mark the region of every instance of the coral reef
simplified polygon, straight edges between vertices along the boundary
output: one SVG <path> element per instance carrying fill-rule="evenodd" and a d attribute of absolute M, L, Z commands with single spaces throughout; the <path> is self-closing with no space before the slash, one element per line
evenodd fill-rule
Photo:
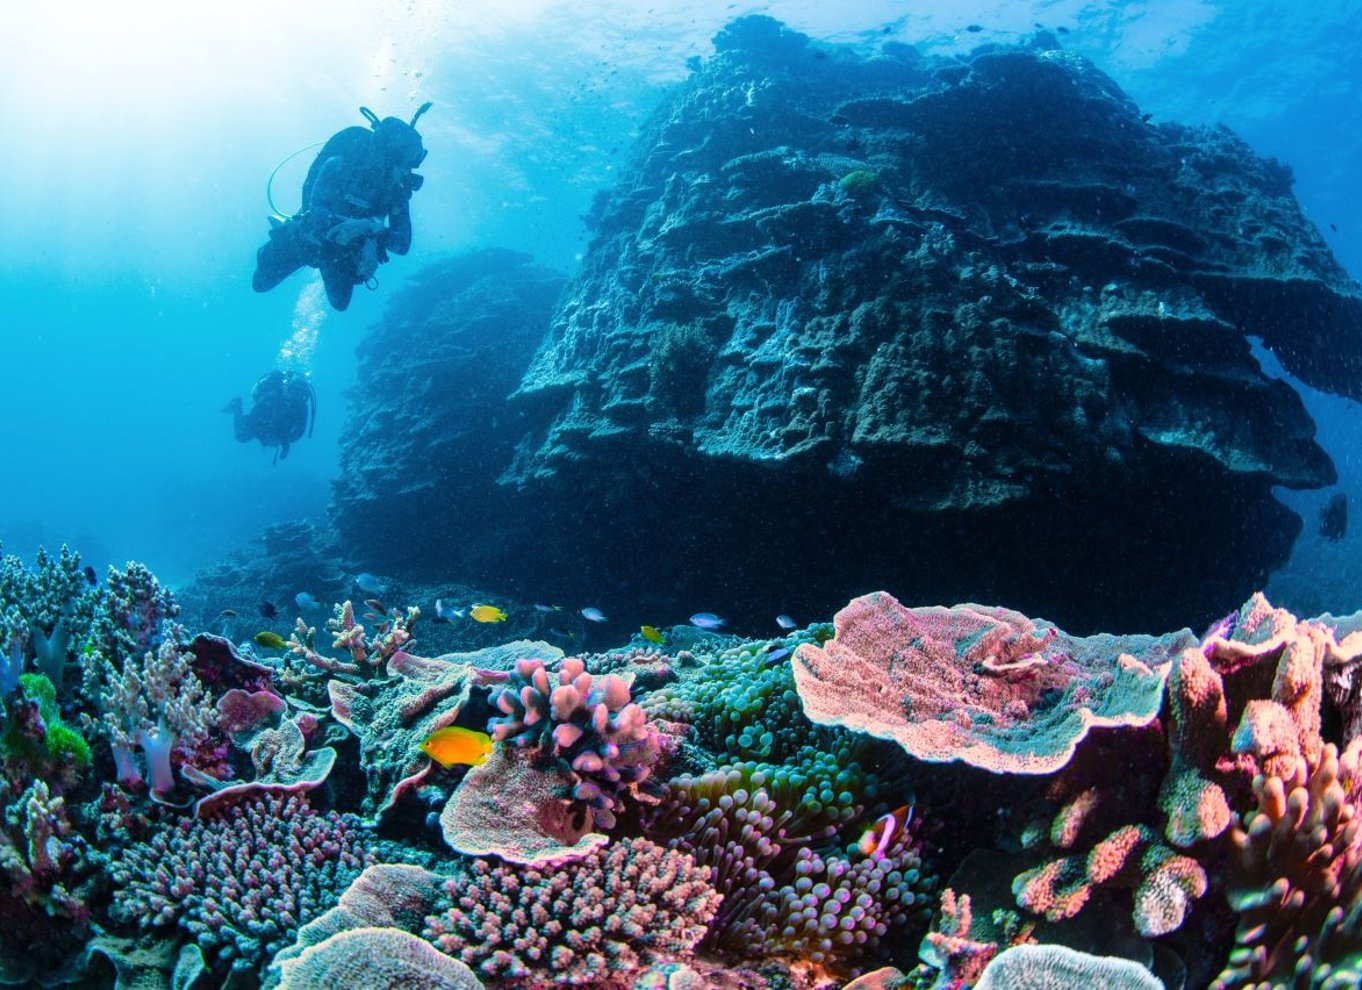
<path fill-rule="evenodd" d="M 180 647 L 183 629 L 175 625 L 166 631 L 156 651 L 126 655 L 120 667 L 101 657 L 105 666 L 98 701 L 103 717 L 102 728 L 112 748 L 121 783 L 137 785 L 144 779 L 132 756 L 136 746 L 143 750 L 152 795 L 163 797 L 175 789 L 174 763 L 183 761 L 183 754 L 199 745 L 216 724 L 218 714 L 206 690 L 193 671 L 188 652 Z"/>
<path fill-rule="evenodd" d="M 976 986 L 980 990 L 1034 990 L 1041 987 L 1101 987 L 1107 990 L 1164 990 L 1164 984 L 1142 966 L 1124 959 L 1092 956 L 1060 945 L 1026 945 L 1013 947 L 1002 952 L 988 965 Z"/>
<path fill-rule="evenodd" d="M 824 646 L 800 645 L 793 662 L 795 683 L 806 714 L 816 722 L 842 726 L 893 740 L 916 759 L 935 761 L 960 760 L 998 773 L 1051 773 L 1067 764 L 1077 744 L 1095 726 L 1142 726 L 1156 718 L 1171 657 L 1194 639 L 1189 631 L 1165 637 L 1071 637 L 1052 626 L 1041 627 L 1011 610 L 971 605 L 909 609 L 881 591 L 856 599 L 835 616 L 835 637 Z"/>
<path fill-rule="evenodd" d="M 493 739 L 519 747 L 546 750 L 569 766 L 575 779 L 572 798 L 590 808 L 593 819 L 601 828 L 612 828 L 626 798 L 647 779 L 661 749 L 642 709 L 632 701 L 629 685 L 615 673 L 598 678 L 586 672 L 583 659 L 570 657 L 563 659 L 552 678 L 543 660 L 527 658 L 517 661 L 513 677 L 494 692 L 491 702 L 502 714 L 488 723 Z"/>
<path fill-rule="evenodd" d="M 297 794 L 258 794 L 203 818 L 184 818 L 127 849 L 111 871 L 117 891 L 111 913 L 117 920 L 134 921 L 145 931 L 177 926 L 221 960 L 239 968 L 257 969 L 293 940 L 299 927 L 329 909 L 368 862 L 367 842 L 354 816 L 316 812 Z"/>
<path fill-rule="evenodd" d="M 474 860 L 466 876 L 450 880 L 446 887 L 447 901 L 427 919 L 424 935 L 442 949 L 503 986 L 533 986 L 550 979 L 556 985 L 608 987 L 630 985 L 628 977 L 651 959 L 685 956 L 698 944 L 721 899 L 708 882 L 708 869 L 696 865 L 686 853 L 665 850 L 642 839 L 624 839 L 572 863 L 550 869 L 497 866 L 486 860 Z"/>
<path fill-rule="evenodd" d="M 1256 808 L 1247 812 L 1231 831 L 1229 898 L 1240 918 L 1228 965 L 1213 984 L 1217 990 L 1247 985 L 1295 986 L 1312 988 L 1357 986 L 1362 980 L 1362 742 L 1356 739 L 1342 755 L 1329 743 L 1314 761 L 1284 779 L 1273 773 L 1257 775 L 1253 785 Z"/>

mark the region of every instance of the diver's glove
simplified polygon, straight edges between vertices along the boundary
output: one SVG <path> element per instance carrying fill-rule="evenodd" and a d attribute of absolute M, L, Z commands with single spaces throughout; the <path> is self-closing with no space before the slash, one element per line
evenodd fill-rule
<path fill-rule="evenodd" d="M 382 219 L 374 218 L 355 218 L 343 221 L 330 228 L 327 234 L 327 239 L 339 245 L 346 246 L 358 238 L 374 236 L 380 233 L 386 229 L 386 225 Z"/>

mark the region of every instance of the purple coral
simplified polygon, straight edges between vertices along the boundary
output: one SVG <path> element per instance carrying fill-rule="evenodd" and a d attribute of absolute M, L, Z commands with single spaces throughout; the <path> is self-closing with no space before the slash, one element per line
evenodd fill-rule
<path fill-rule="evenodd" d="M 72 824 L 64 798 L 52 793 L 44 781 L 38 780 L 0 817 L 0 878 L 6 882 L 0 887 L 30 906 L 43 909 L 49 915 L 81 920 L 89 916 L 88 901 L 98 881 L 103 857 L 92 849 Z"/>
<path fill-rule="evenodd" d="M 690 952 L 702 937 L 722 898 L 708 883 L 709 871 L 683 852 L 665 850 L 643 839 L 626 839 L 599 850 L 580 860 L 541 869 L 509 866 L 482 859 L 475 860 L 465 875 L 446 883 L 446 903 L 427 919 L 423 934 L 441 949 L 503 986 L 604 986 L 625 978 L 654 958 L 673 958 Z"/>
<path fill-rule="evenodd" d="M 655 733 L 648 727 L 645 712 L 631 700 L 629 684 L 618 675 L 592 676 L 580 658 L 566 658 L 552 677 L 541 659 L 519 659 L 511 679 L 493 693 L 492 702 L 505 716 L 492 718 L 488 726 L 494 739 L 522 747 L 550 748 L 553 754 L 567 761 L 576 775 L 573 797 L 591 807 L 596 823 L 605 828 L 613 827 L 623 795 L 648 777 L 661 749 Z"/>
<path fill-rule="evenodd" d="M 184 819 L 128 850 L 112 873 L 118 887 L 111 912 L 118 921 L 136 921 L 144 930 L 177 924 L 204 948 L 216 948 L 221 958 L 239 958 L 245 965 L 259 965 L 292 941 L 299 927 L 335 905 L 341 893 L 372 860 L 357 817 L 330 812 L 321 815 L 297 794 L 265 793 L 204 819 Z"/>

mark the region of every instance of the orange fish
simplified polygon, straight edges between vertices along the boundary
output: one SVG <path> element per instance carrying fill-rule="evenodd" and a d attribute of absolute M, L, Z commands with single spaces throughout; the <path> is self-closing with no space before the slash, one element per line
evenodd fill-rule
<path fill-rule="evenodd" d="M 445 767 L 460 764 L 478 766 L 485 762 L 492 748 L 492 740 L 488 734 L 459 726 L 449 726 L 436 730 L 420 743 L 420 750 Z"/>
<path fill-rule="evenodd" d="M 885 814 L 869 827 L 859 840 L 858 847 L 865 856 L 875 859 L 883 858 L 887 850 L 899 835 L 907 829 L 912 820 L 914 805 L 905 805 L 893 811 Z"/>

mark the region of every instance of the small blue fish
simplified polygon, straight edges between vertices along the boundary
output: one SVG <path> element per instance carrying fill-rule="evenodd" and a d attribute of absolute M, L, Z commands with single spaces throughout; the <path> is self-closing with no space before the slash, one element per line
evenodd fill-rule
<path fill-rule="evenodd" d="M 603 623 L 607 621 L 607 617 L 599 608 L 593 607 L 585 607 L 580 610 L 580 614 L 585 618 L 590 621 L 598 623 Z"/>
<path fill-rule="evenodd" d="M 690 623 L 702 629 L 710 631 L 718 630 L 726 624 L 726 620 L 719 616 L 712 613 L 704 612 L 693 614 L 689 619 Z"/>
<path fill-rule="evenodd" d="M 773 666 L 791 654 L 790 648 L 784 647 L 779 647 L 766 653 L 764 660 L 764 664 L 768 666 Z"/>
<path fill-rule="evenodd" d="M 445 622 L 451 622 L 455 619 L 464 617 L 466 609 L 457 608 L 443 599 L 437 599 L 435 602 L 435 611 L 437 619 Z"/>
<path fill-rule="evenodd" d="M 775 620 L 778 626 L 783 630 L 790 631 L 796 629 L 798 624 L 792 617 L 786 614 L 779 614 Z"/>
<path fill-rule="evenodd" d="M 316 610 L 322 608 L 321 603 L 306 591 L 295 594 L 295 602 L 299 608 L 305 611 Z"/>
<path fill-rule="evenodd" d="M 363 591 L 376 596 L 386 593 L 390 584 L 367 572 L 361 572 L 355 576 L 355 584 Z"/>

